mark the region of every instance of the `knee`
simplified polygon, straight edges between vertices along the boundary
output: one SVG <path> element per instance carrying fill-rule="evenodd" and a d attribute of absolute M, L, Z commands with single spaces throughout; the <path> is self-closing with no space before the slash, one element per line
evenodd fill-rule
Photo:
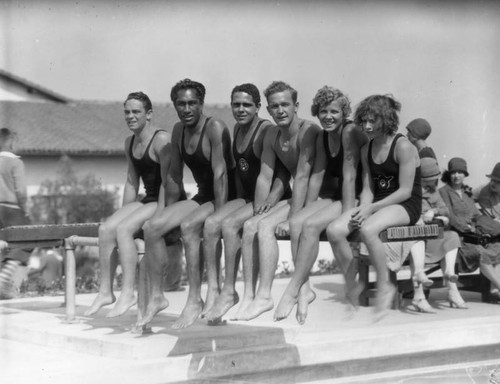
<path fill-rule="evenodd" d="M 360 235 L 361 238 L 364 243 L 369 243 L 377 239 L 379 234 L 378 229 L 368 223 L 364 223 L 362 227 L 361 227 L 359 231 Z"/>
<path fill-rule="evenodd" d="M 301 229 L 303 234 L 309 236 L 319 236 L 320 233 L 322 229 L 315 220 L 313 220 L 307 219 L 303 224 Z"/>
<path fill-rule="evenodd" d="M 266 221 L 267 220 L 263 220 L 257 224 L 257 231 L 259 239 L 272 238 L 270 237 L 274 238 L 275 236 L 275 229 L 276 227 L 272 224 Z"/>
<path fill-rule="evenodd" d="M 186 221 L 180 224 L 181 235 L 184 240 L 188 240 L 192 239 L 199 229 L 199 225 L 194 222 L 190 221 Z"/>
<path fill-rule="evenodd" d="M 144 223 L 143 227 L 145 241 L 147 239 L 156 239 L 156 240 L 162 237 L 163 235 L 163 227 L 160 222 L 156 220 L 153 217 Z"/>
<path fill-rule="evenodd" d="M 212 217 L 210 217 L 205 221 L 203 233 L 205 239 L 215 239 L 215 238 L 220 236 L 221 230 L 221 225 L 220 221 Z"/>
<path fill-rule="evenodd" d="M 257 223 L 251 220 L 248 221 L 243 224 L 243 236 L 249 236 L 253 237 L 256 233 L 258 228 L 257 227 Z"/>
<path fill-rule="evenodd" d="M 289 220 L 289 224 L 290 232 L 298 234 L 299 233 L 304 229 L 305 224 L 305 222 L 303 227 L 303 222 L 297 219 L 292 218 L 292 219 Z"/>
<path fill-rule="evenodd" d="M 98 233 L 99 239 L 111 239 L 116 237 L 116 228 L 106 222 L 103 222 L 99 227 Z"/>
<path fill-rule="evenodd" d="M 129 238 L 133 237 L 134 231 L 134 230 L 131 226 L 126 223 L 121 223 L 117 226 L 116 230 L 116 234 L 117 238 Z"/>
<path fill-rule="evenodd" d="M 326 233 L 327 237 L 330 242 L 336 243 L 347 237 L 347 235 L 341 226 L 339 225 L 334 221 L 328 225 L 326 229 Z"/>
<path fill-rule="evenodd" d="M 237 229 L 236 221 L 232 218 L 228 217 L 223 220 L 222 225 L 222 232 L 223 236 L 231 236 L 237 233 L 239 229 L 238 227 Z"/>

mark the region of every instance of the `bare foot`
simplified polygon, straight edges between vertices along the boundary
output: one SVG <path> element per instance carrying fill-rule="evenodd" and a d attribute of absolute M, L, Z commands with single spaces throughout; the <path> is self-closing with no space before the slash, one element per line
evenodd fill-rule
<path fill-rule="evenodd" d="M 98 312 L 103 306 L 109 305 L 115 302 L 116 300 L 115 296 L 113 294 L 105 295 L 99 293 L 97 297 L 95 299 L 90 308 L 86 311 L 84 313 L 85 316 L 89 316 L 94 314 Z"/>
<path fill-rule="evenodd" d="M 256 297 L 252 302 L 241 314 L 240 320 L 251 320 L 259 316 L 265 312 L 270 311 L 274 306 L 272 298 L 262 298 Z"/>
<path fill-rule="evenodd" d="M 177 329 L 186 328 L 193 324 L 200 315 L 203 307 L 203 302 L 201 299 L 197 301 L 190 301 L 189 298 L 180 316 L 180 317 L 172 326 L 173 329 Z"/>
<path fill-rule="evenodd" d="M 362 292 L 363 292 L 364 288 L 364 284 L 362 282 L 358 282 L 354 281 L 352 287 L 346 291 L 346 298 L 347 304 L 352 307 L 350 309 L 357 311 L 359 308 L 359 297 Z"/>
<path fill-rule="evenodd" d="M 379 321 L 387 315 L 390 308 L 396 292 L 396 289 L 393 284 L 387 283 L 382 289 L 378 291 L 375 300 L 375 305 L 374 322 Z"/>
<path fill-rule="evenodd" d="M 219 319 L 223 316 L 235 305 L 239 302 L 239 297 L 237 293 L 233 291 L 232 293 L 222 291 L 222 292 L 216 300 L 214 305 L 211 309 L 206 315 L 206 318 L 210 321 L 214 321 Z"/>
<path fill-rule="evenodd" d="M 305 287 L 303 286 L 300 291 L 299 294 L 297 306 L 296 317 L 297 322 L 301 325 L 304 324 L 307 317 L 309 304 L 315 300 L 316 296 L 315 292 L 309 287 Z"/>
<path fill-rule="evenodd" d="M 201 313 L 199 317 L 203 318 L 210 312 L 219 296 L 219 290 L 217 289 L 209 289 L 207 292 L 206 300 Z"/>
<path fill-rule="evenodd" d="M 133 293 L 131 295 L 125 294 L 122 293 L 116 302 L 115 306 L 110 310 L 106 316 L 108 318 L 110 318 L 120 316 L 124 314 L 133 306 L 137 303 L 137 299 Z"/>
<path fill-rule="evenodd" d="M 242 301 L 241 302 L 237 312 L 236 313 L 231 320 L 243 320 L 242 315 L 246 310 L 247 308 L 252 302 L 254 298 L 255 297 L 245 296 L 244 296 Z"/>
<path fill-rule="evenodd" d="M 298 301 L 298 298 L 288 294 L 285 292 L 282 296 L 274 313 L 273 317 L 274 321 L 279 321 L 284 319 L 288 317 L 291 311 Z"/>
<path fill-rule="evenodd" d="M 168 307 L 169 303 L 167 299 L 162 295 L 158 296 L 160 297 L 151 298 L 146 309 L 145 315 L 137 322 L 137 326 L 141 327 L 146 325 L 151 322 L 156 315 L 161 311 Z"/>

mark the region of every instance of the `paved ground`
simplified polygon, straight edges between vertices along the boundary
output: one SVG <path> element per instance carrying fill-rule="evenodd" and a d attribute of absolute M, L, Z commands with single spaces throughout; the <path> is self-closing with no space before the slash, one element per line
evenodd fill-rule
<path fill-rule="evenodd" d="M 77 295 L 77 324 L 65 324 L 61 297 L 50 297 L 4 301 L 0 303 L 0 353 L 0 383 L 142 383 L 156 383 L 219 376 L 234 368 L 241 382 L 310 382 L 325 383 L 356 382 L 350 375 L 364 373 L 356 371 L 353 361 L 372 361 L 371 366 L 363 363 L 370 375 L 356 380 L 369 383 L 405 383 L 488 382 L 489 373 L 500 364 L 500 360 L 455 366 L 467 360 L 467 347 L 478 351 L 476 360 L 500 359 L 500 306 L 481 303 L 478 293 L 462 293 L 469 304 L 469 310 L 458 310 L 447 307 L 445 289 L 431 291 L 431 304 L 435 307 L 436 314 L 415 313 L 408 308 L 391 312 L 384 320 L 373 324 L 372 308 L 361 308 L 353 318 L 348 319 L 341 299 L 343 294 L 342 278 L 337 275 L 312 277 L 311 281 L 318 298 L 311 306 L 307 323 L 299 327 L 293 316 L 282 322 L 272 322 L 272 311 L 251 322 L 230 322 L 222 326 L 208 326 L 205 321 L 199 320 L 187 330 L 172 330 L 170 326 L 181 311 L 187 295 L 186 291 L 166 294 L 171 305 L 152 322 L 153 335 L 132 335 L 129 330 L 135 319 L 135 310 L 119 318 L 105 319 L 106 308 L 94 318 L 83 317 L 83 313 L 96 295 Z M 396 356 L 427 355 L 427 360 L 419 358 L 422 364 L 428 365 L 435 359 L 446 366 L 439 369 L 407 371 L 380 376 L 388 368 L 379 364 L 390 364 L 395 371 L 408 365 L 408 356 L 405 361 Z M 289 279 L 275 280 L 273 295 L 277 302 Z M 255 375 L 251 372 L 268 363 L 276 371 Z M 449 356 L 439 356 L 439 350 L 458 350 Z M 198 382 L 235 382 L 234 378 L 228 381 L 203 380 Z M 243 292 L 240 282 L 237 291 Z M 444 376 L 454 381 L 445 381 Z"/>

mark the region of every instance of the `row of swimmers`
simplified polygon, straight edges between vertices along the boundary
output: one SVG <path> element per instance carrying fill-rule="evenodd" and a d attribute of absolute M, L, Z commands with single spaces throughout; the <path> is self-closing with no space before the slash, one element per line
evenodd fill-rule
<path fill-rule="evenodd" d="M 231 91 L 231 109 L 236 122 L 233 133 L 222 120 L 203 114 L 205 88 L 200 82 L 184 79 L 171 89 L 171 99 L 179 119 L 170 133 L 152 124 L 153 108 L 149 97 L 140 91 L 129 94 L 124 103 L 125 120 L 132 134 L 124 141 L 128 167 L 122 207 L 102 224 L 99 231 L 99 251 L 101 278 L 99 293 L 85 315 L 93 315 L 104 306 L 114 304 L 107 317 L 120 316 L 137 303 L 138 311 L 136 330 L 144 330 L 157 314 L 169 306 L 163 287 L 163 268 L 172 268 L 184 248 L 189 289 L 187 301 L 181 314 L 171 327 L 186 328 L 200 317 L 218 323 L 234 305 L 239 305 L 234 320 L 251 320 L 275 308 L 271 291 L 279 256 L 276 235 L 289 236 L 295 269 L 291 279 L 274 312 L 274 320 L 285 319 L 296 306 L 296 320 L 302 325 L 306 320 L 308 308 L 316 296 L 309 283 L 309 272 L 318 255 L 320 233 L 325 231 L 345 279 L 347 307 L 355 310 L 359 304 L 359 294 L 363 287 L 356 278 L 356 265 L 347 236 L 358 230 L 377 273 L 377 290 L 374 309 L 375 320 L 381 319 L 390 307 L 396 288 L 389 282 L 387 263 L 389 251 L 379 238 L 379 233 L 390 226 L 411 225 L 428 219 L 432 212 L 437 216 L 446 216 L 426 194 L 437 191 L 435 158 L 420 159 L 422 118 L 410 123 L 407 136 L 398 133 L 400 104 L 392 95 L 372 95 L 361 101 L 352 116 L 350 99 L 341 91 L 328 85 L 319 89 L 313 100 L 310 113 L 319 120 L 319 124 L 298 117 L 297 91 L 285 82 L 275 81 L 263 91 L 273 123 L 258 116 L 261 105 L 260 92 L 254 84 L 240 84 Z M 430 282 L 423 271 L 426 246 L 420 243 L 411 245 L 413 276 L 416 288 L 413 303 L 418 310 L 429 310 L 421 289 Z M 456 287 L 455 261 L 447 238 L 446 247 L 435 245 L 437 255 L 440 251 L 451 304 L 460 308 L 467 307 Z M 133 289 L 138 259 L 134 239 L 139 233 L 143 235 L 146 253 L 140 262 L 137 299 Z M 187 200 L 183 185 L 183 165 L 191 170 L 198 189 L 194 197 Z M 122 291 L 117 300 L 112 285 L 118 257 L 123 271 Z M 221 238 L 224 242 L 225 275 L 222 288 L 219 283 L 219 259 L 221 255 Z M 242 262 L 244 290 L 241 298 L 235 287 L 240 258 Z M 207 293 L 206 298 L 201 298 L 201 272 L 206 263 Z M 147 195 L 139 201 L 138 190 L 142 181 Z"/>

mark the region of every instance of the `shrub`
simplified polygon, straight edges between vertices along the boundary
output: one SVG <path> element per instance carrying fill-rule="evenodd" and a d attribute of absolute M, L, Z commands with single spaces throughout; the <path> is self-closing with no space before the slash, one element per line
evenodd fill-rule
<path fill-rule="evenodd" d="M 115 211 L 118 194 L 116 189 L 112 191 L 106 189 L 98 179 L 90 173 L 82 178 L 77 177 L 71 165 L 71 161 L 67 156 L 63 156 L 60 161 L 60 167 L 58 171 L 58 178 L 55 180 L 46 180 L 42 182 L 38 194 L 32 197 L 32 204 L 30 212 L 32 219 L 35 224 L 55 224 L 99 222 L 111 215 Z"/>

